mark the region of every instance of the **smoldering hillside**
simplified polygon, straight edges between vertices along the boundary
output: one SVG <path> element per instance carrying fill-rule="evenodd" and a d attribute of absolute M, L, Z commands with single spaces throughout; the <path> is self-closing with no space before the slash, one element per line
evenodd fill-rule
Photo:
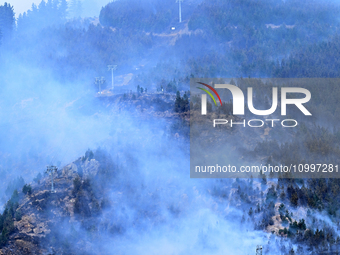
<path fill-rule="evenodd" d="M 112 137 L 104 145 L 106 149 L 88 150 L 85 155 L 73 163 L 61 169 L 55 179 L 56 194 L 49 194 L 50 178 L 46 176 L 37 182 L 32 183 L 32 190 L 26 194 L 13 195 L 11 201 L 6 206 L 10 212 L 12 206 L 23 215 L 16 217 L 13 224 L 20 230 L 16 230 L 9 236 L 18 240 L 25 239 L 25 245 L 37 252 L 47 252 L 80 254 L 130 254 L 134 253 L 143 254 L 224 254 L 227 249 L 233 253 L 252 252 L 257 244 L 268 241 L 268 234 L 253 230 L 252 224 L 239 225 L 242 219 L 242 208 L 234 208 L 229 201 L 216 194 L 216 187 L 224 193 L 232 195 L 231 181 L 194 180 L 189 178 L 188 167 L 188 150 L 181 139 L 175 140 L 164 132 L 167 128 L 162 120 L 145 122 L 137 118 L 127 117 L 127 113 L 122 112 L 115 117 L 118 123 L 111 128 Z M 4 250 L 11 249 L 22 252 L 20 245 L 10 241 Z M 38 250 L 33 240 L 39 241 L 40 245 Z M 235 235 L 240 241 L 236 244 Z M 272 250 L 277 248 L 274 243 Z M 19 206 L 14 205 L 19 200 Z"/>
<path fill-rule="evenodd" d="M 269 179 L 265 176 L 258 180 L 198 180 L 189 178 L 189 148 L 188 129 L 189 81 L 191 77 L 251 76 L 300 77 L 337 77 L 339 68 L 336 60 L 339 44 L 337 35 L 339 7 L 336 2 L 317 1 L 311 4 L 296 0 L 282 2 L 272 1 L 188 1 L 183 3 L 183 23 L 178 23 L 178 4 L 172 2 L 123 0 L 109 3 L 96 15 L 100 18 L 77 18 L 80 10 L 65 7 L 65 1 L 43 1 L 15 21 L 12 7 L 5 3 L 0 9 L 1 51 L 0 125 L 1 189 L 4 209 L 0 218 L 2 252 L 9 254 L 14 251 L 24 254 L 30 249 L 40 253 L 71 254 L 200 254 L 253 254 L 257 245 L 263 245 L 263 252 L 269 254 L 294 254 L 336 252 L 339 248 L 338 218 L 339 200 L 337 179 Z M 237 150 L 233 158 L 248 157 L 281 163 L 282 155 L 288 155 L 288 161 L 307 155 L 312 158 L 315 153 L 338 156 L 339 132 L 331 120 L 327 127 L 303 127 L 293 134 L 291 141 L 276 141 L 280 135 L 271 136 L 247 151 Z M 50 194 L 50 178 L 42 174 L 49 163 L 58 166 L 59 171 L 55 181 L 57 194 Z M 107 69 L 108 64 L 118 64 L 115 74 L 117 85 L 129 77 L 127 85 L 115 89 L 116 96 L 108 96 L 111 85 L 111 73 Z M 106 81 L 102 85 L 103 95 L 98 93 L 98 84 L 94 84 L 95 77 L 104 77 Z M 329 116 L 336 118 L 338 109 L 325 109 Z M 298 148 L 304 148 L 309 154 L 297 154 Z M 330 146 L 324 146 L 328 141 L 333 141 Z M 301 133 L 305 135 L 302 139 L 297 139 Z"/>

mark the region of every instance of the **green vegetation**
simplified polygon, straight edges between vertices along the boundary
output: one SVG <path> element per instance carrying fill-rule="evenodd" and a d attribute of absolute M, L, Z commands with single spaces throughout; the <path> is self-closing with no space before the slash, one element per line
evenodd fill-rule
<path fill-rule="evenodd" d="M 30 184 L 29 185 L 25 184 L 22 189 L 22 191 L 24 194 L 31 195 L 32 193 L 32 188 Z"/>
<path fill-rule="evenodd" d="M 149 32 L 162 32 L 169 29 L 171 21 L 177 16 L 177 9 L 173 2 L 169 0 L 161 1 L 151 0 L 146 3 L 142 1 L 134 0 L 128 0 L 124 1 L 115 1 L 110 3 L 103 7 L 100 13 L 99 19 L 101 24 L 105 26 L 109 26 L 122 29 L 136 30 L 134 29 L 143 30 Z"/>
<path fill-rule="evenodd" d="M 10 234 L 14 232 L 15 228 L 14 227 L 14 217 L 17 221 L 17 219 L 21 219 L 21 214 L 20 210 L 17 211 L 19 204 L 18 205 L 19 198 L 19 194 L 17 190 L 14 190 L 14 191 L 10 200 L 6 203 L 5 208 L 3 214 L 0 214 L 0 230 L 1 234 L 0 239 L 0 247 L 4 246 L 6 243 Z"/>
<path fill-rule="evenodd" d="M 265 0 L 261 1 L 241 0 L 229 1 L 216 0 L 212 1 L 203 1 L 194 11 L 189 23 L 189 29 L 201 29 L 216 41 L 229 43 L 232 57 L 221 54 L 216 50 L 210 52 L 205 55 L 190 60 L 189 64 L 194 75 L 203 75 L 199 77 L 215 77 L 221 73 L 229 75 L 236 72 L 240 75 L 256 77 L 275 75 L 281 77 L 287 77 L 287 74 L 297 72 L 306 77 L 304 70 L 309 70 L 302 65 L 306 64 L 309 66 L 314 64 L 316 59 L 310 59 L 312 64 L 308 64 L 308 60 L 304 57 L 310 51 L 304 52 L 307 46 L 320 42 L 335 34 L 339 26 L 339 6 L 330 2 L 309 2 L 297 0 L 281 1 Z M 300 59 L 301 53 L 305 63 L 281 61 L 282 57 L 296 51 L 300 52 L 295 56 Z M 334 51 L 327 47 L 323 47 L 328 53 L 323 56 L 327 63 L 333 63 L 337 65 L 336 57 L 329 58 L 329 54 Z M 331 71 L 318 70 L 316 74 L 337 72 L 335 68 Z M 221 48 L 222 52 L 230 50 Z M 195 66 L 196 61 L 201 64 Z M 186 41 L 190 38 L 182 38 Z M 313 77 L 325 77 L 323 75 Z"/>
<path fill-rule="evenodd" d="M 12 35 L 12 33 L 15 27 L 15 18 L 13 6 L 5 2 L 3 6 L 2 4 L 0 7 L 0 41 L 1 43 L 1 39 L 8 40 Z"/>
<path fill-rule="evenodd" d="M 18 177 L 13 180 L 11 180 L 7 186 L 6 191 L 5 189 L 5 193 L 9 198 L 12 195 L 15 190 L 20 190 L 22 186 L 23 187 L 25 183 L 24 179 L 20 176 L 21 177 Z"/>
<path fill-rule="evenodd" d="M 40 182 L 42 178 L 42 174 L 40 173 L 36 174 L 38 175 L 32 180 L 35 182 L 39 184 L 40 184 Z"/>
<path fill-rule="evenodd" d="M 189 109 L 189 99 L 186 91 L 183 96 L 183 97 L 180 96 L 180 92 L 178 91 L 177 90 L 175 102 L 175 106 L 174 111 L 178 113 L 180 113 L 187 112 Z"/>
<path fill-rule="evenodd" d="M 85 154 L 82 158 L 82 162 L 87 161 L 85 160 L 90 160 L 94 158 L 94 154 L 92 150 L 88 149 L 85 153 Z"/>

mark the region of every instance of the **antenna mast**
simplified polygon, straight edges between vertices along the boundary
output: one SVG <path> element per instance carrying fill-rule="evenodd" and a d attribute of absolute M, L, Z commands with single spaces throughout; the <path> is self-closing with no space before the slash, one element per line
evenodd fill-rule
<path fill-rule="evenodd" d="M 54 173 L 57 173 L 57 169 L 59 169 L 55 166 L 51 165 L 52 166 L 47 166 L 47 168 L 46 173 L 51 175 L 51 193 L 56 193 L 56 191 L 54 189 Z"/>
<path fill-rule="evenodd" d="M 117 65 L 108 65 L 108 70 L 110 71 L 111 69 L 112 73 L 112 92 L 114 88 L 114 80 L 113 71 L 117 69 Z"/>
<path fill-rule="evenodd" d="M 94 84 L 95 83 L 97 85 L 99 85 L 99 92 L 97 93 L 101 94 L 101 83 L 102 85 L 105 81 L 104 77 L 99 78 L 101 77 L 96 77 L 95 80 Z"/>
<path fill-rule="evenodd" d="M 181 2 L 183 2 L 183 0 L 177 0 L 175 1 L 179 3 L 179 23 L 183 22 L 182 21 L 181 12 Z"/>

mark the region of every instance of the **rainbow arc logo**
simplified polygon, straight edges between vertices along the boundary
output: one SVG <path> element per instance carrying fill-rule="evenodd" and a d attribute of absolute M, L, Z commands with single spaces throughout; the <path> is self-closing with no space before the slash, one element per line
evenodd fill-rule
<path fill-rule="evenodd" d="M 215 93 L 215 94 L 219 100 L 219 101 L 222 107 L 222 102 L 220 97 L 216 90 L 211 86 L 207 84 L 201 82 L 197 82 L 200 84 L 205 86 Z M 216 107 L 217 105 L 216 101 L 215 99 L 211 92 L 204 88 L 196 87 L 199 89 L 206 92 L 212 99 L 214 101 L 215 105 Z"/>

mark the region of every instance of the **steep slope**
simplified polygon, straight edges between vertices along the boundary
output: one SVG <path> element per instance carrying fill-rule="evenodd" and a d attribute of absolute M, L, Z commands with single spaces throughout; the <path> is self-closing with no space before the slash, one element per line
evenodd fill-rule
<path fill-rule="evenodd" d="M 86 159 L 82 158 L 72 163 L 59 170 L 54 179 L 56 193 L 51 193 L 51 178 L 46 176 L 38 183 L 32 185 L 32 193 L 26 195 L 22 194 L 17 211 L 21 211 L 22 217 L 14 220 L 15 231 L 9 235 L 7 244 L 0 250 L 0 254 L 66 254 L 64 253 L 73 254 L 74 249 L 78 249 L 78 253 L 85 254 L 89 252 L 94 255 L 95 253 L 85 245 L 85 239 L 77 238 L 75 243 L 72 242 L 72 248 L 70 247 L 61 240 L 55 240 L 63 230 L 63 225 L 78 224 L 84 223 L 84 218 L 88 222 L 92 221 L 98 213 L 98 209 L 93 206 L 93 198 L 84 184 L 88 178 L 96 176 L 100 167 L 100 163 L 94 159 Z M 82 192 L 74 192 L 78 189 L 82 189 Z M 82 175 L 82 180 L 78 177 Z"/>

